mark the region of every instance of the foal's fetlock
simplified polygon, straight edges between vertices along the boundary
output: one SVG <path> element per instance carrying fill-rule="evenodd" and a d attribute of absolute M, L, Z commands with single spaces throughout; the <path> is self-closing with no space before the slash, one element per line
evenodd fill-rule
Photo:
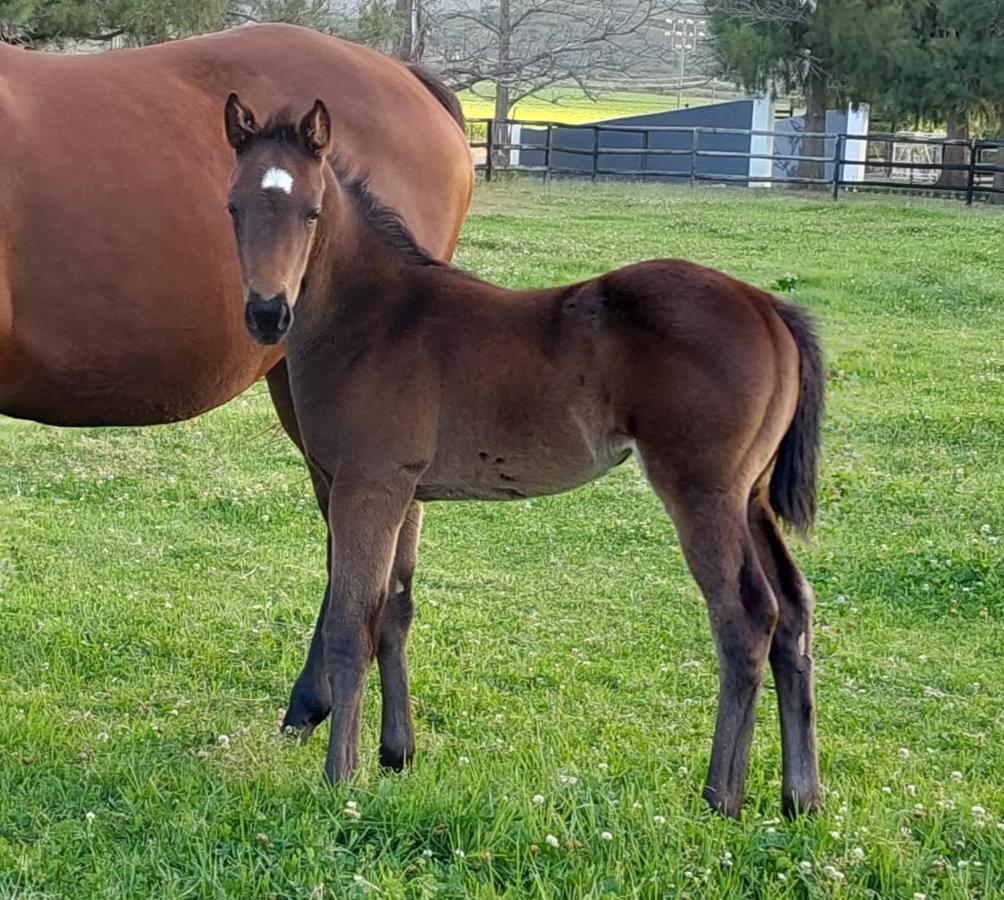
<path fill-rule="evenodd" d="M 304 684 L 298 681 L 294 686 L 282 725 L 282 730 L 287 733 L 298 735 L 302 741 L 306 741 L 316 727 L 324 721 L 331 712 L 330 690 L 317 684 Z"/>

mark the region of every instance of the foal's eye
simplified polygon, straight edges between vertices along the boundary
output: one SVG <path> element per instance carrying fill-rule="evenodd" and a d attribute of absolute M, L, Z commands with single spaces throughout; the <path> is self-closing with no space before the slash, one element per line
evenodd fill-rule
<path fill-rule="evenodd" d="M 315 223 L 319 218 L 322 210 L 318 207 L 311 210 L 307 213 L 306 217 L 306 221 L 310 224 Z"/>
<path fill-rule="evenodd" d="M 236 218 L 238 211 L 236 206 L 232 203 L 228 203 L 226 207 L 227 211 L 231 217 Z"/>

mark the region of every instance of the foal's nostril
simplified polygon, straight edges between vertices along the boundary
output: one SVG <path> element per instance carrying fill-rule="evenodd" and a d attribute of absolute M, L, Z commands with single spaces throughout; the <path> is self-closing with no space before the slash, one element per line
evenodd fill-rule
<path fill-rule="evenodd" d="M 279 295 L 267 300 L 253 294 L 245 305 L 245 322 L 252 336 L 261 343 L 269 344 L 276 343 L 288 330 L 292 322 L 292 311 L 284 295 Z"/>

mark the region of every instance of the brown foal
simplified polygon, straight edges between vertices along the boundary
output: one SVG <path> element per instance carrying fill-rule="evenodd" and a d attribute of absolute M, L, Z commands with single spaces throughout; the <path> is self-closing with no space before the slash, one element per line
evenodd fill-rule
<path fill-rule="evenodd" d="M 330 713 L 332 722 L 325 772 L 332 781 L 348 778 L 356 768 L 361 703 L 366 673 L 375 655 L 379 665 L 383 698 L 381 761 L 400 768 L 414 753 L 405 646 L 413 609 L 410 592 L 422 500 L 517 499 L 565 491 L 595 479 L 633 453 L 678 530 L 685 558 L 707 602 L 720 668 L 719 704 L 705 797 L 714 808 L 734 817 L 740 813 L 757 697 L 768 658 L 774 673 L 781 714 L 784 809 L 791 813 L 820 806 L 811 659 L 813 593 L 785 546 L 775 515 L 804 531 L 812 525 L 824 379 L 820 350 L 805 313 L 722 273 L 674 259 L 629 266 L 577 285 L 517 292 L 490 285 L 434 259 L 416 244 L 400 218 L 331 158 L 331 122 L 320 100 L 299 122 L 282 113 L 262 127 L 233 94 L 226 106 L 227 133 L 237 154 L 229 195 L 253 334 L 261 341 L 277 340 L 296 317 L 285 343 L 293 398 L 308 458 L 328 486 L 330 583 L 306 665 L 295 687 L 285 723 L 307 734 Z"/>

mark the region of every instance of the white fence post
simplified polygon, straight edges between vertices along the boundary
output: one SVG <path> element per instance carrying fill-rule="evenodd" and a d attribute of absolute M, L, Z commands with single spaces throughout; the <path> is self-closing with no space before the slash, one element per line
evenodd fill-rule
<path fill-rule="evenodd" d="M 774 97 L 770 91 L 761 96 L 754 98 L 750 127 L 754 131 L 771 132 L 767 134 L 753 134 L 750 138 L 749 153 L 772 157 L 774 150 Z M 748 173 L 749 178 L 770 178 L 773 174 L 773 159 L 751 158 L 749 162 Z M 750 181 L 750 187 L 771 187 L 770 182 Z"/>
<path fill-rule="evenodd" d="M 860 182 L 865 180 L 865 163 L 867 159 L 868 140 L 855 138 L 858 135 L 867 136 L 869 128 L 870 106 L 866 103 L 852 103 L 848 106 L 846 132 L 848 136 L 844 146 L 844 159 L 848 161 L 843 167 L 842 182 Z"/>
<path fill-rule="evenodd" d="M 513 144 L 521 144 L 521 132 L 522 126 L 519 124 L 510 125 L 510 134 L 509 141 Z M 521 151 L 519 147 L 510 149 L 510 166 L 517 168 L 520 164 Z"/>

